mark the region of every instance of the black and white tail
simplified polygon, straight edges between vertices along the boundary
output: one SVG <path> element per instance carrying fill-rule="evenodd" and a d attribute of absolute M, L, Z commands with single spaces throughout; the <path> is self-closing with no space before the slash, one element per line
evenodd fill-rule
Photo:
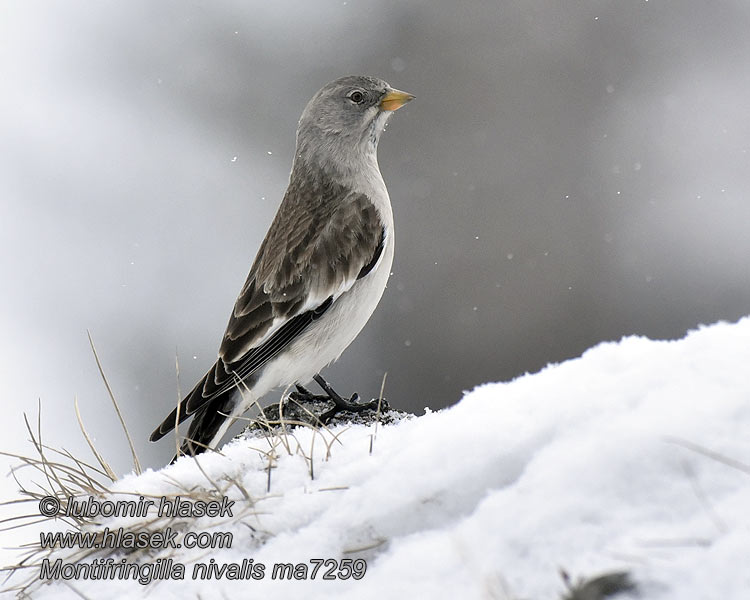
<path fill-rule="evenodd" d="M 205 399 L 206 382 L 209 377 L 213 377 L 215 368 L 212 368 L 197 384 L 193 389 L 182 401 L 179 406 L 179 419 L 178 408 L 174 409 L 152 433 L 149 439 L 153 442 L 160 439 L 189 417 L 193 417 L 180 449 L 180 454 L 194 456 L 215 445 L 231 423 L 231 418 L 237 405 L 236 398 L 238 391 L 236 386 L 232 386 L 219 393 L 214 394 L 210 399 Z M 176 455 L 172 460 L 173 463 L 180 455 Z"/>

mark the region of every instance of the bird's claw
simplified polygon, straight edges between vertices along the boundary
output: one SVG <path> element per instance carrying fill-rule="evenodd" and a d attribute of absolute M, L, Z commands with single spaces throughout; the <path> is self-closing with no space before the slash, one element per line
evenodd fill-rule
<path fill-rule="evenodd" d="M 318 374 L 313 377 L 326 394 L 314 394 L 304 386 L 299 384 L 295 384 L 296 390 L 289 395 L 289 398 L 297 402 L 318 402 L 322 401 L 333 402 L 334 406 L 318 416 L 322 423 L 327 423 L 337 414 L 342 411 L 359 412 L 366 410 L 376 410 L 379 403 L 377 399 L 369 402 L 364 403 L 360 402 L 360 397 L 358 393 L 353 393 L 350 398 L 345 398 L 340 395 Z"/>

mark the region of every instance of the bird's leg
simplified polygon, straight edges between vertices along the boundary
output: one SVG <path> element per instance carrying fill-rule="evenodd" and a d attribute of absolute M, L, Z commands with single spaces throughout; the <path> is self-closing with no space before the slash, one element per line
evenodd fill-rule
<path fill-rule="evenodd" d="M 334 416 L 339 412 L 344 411 L 359 412 L 370 409 L 377 409 L 378 403 L 378 399 L 365 403 L 358 403 L 359 395 L 355 392 L 349 399 L 345 399 L 335 392 L 329 384 L 324 380 L 320 374 L 316 374 L 313 378 L 326 393 L 328 398 L 334 402 L 334 407 L 321 415 L 320 418 L 323 423 L 327 423 Z"/>
<path fill-rule="evenodd" d="M 322 402 L 333 402 L 335 406 L 318 415 L 318 419 L 326 425 L 337 414 L 343 411 L 360 412 L 366 410 L 376 410 L 378 406 L 378 399 L 365 403 L 360 403 L 358 394 L 354 393 L 350 398 L 346 399 L 342 397 L 324 380 L 320 374 L 316 374 L 313 378 L 323 390 L 325 394 L 314 394 L 302 385 L 296 384 L 296 391 L 292 392 L 289 397 L 292 401 L 309 403 Z M 387 405 L 383 399 L 381 408 L 386 409 Z"/>
<path fill-rule="evenodd" d="M 299 401 L 306 402 L 327 401 L 330 399 L 328 395 L 324 394 L 318 395 L 314 394 L 305 387 L 299 384 L 295 384 L 296 390 L 290 394 L 290 398 Z"/>
<path fill-rule="evenodd" d="M 357 393 L 355 393 L 347 400 L 343 398 L 336 392 L 332 388 L 322 377 L 320 374 L 316 374 L 313 378 L 326 393 L 328 398 L 333 401 L 340 410 L 363 410 L 367 405 L 357 403 L 359 397 Z"/>

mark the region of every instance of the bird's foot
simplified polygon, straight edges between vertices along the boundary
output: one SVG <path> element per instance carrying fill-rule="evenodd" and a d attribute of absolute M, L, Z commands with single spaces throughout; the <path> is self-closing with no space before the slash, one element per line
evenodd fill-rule
<path fill-rule="evenodd" d="M 296 384 L 296 391 L 294 391 L 289 394 L 289 398 L 294 401 L 307 403 L 311 404 L 316 403 L 328 402 L 330 399 L 327 394 L 315 394 L 302 385 Z"/>
<path fill-rule="evenodd" d="M 332 401 L 335 405 L 330 409 L 325 411 L 319 415 L 320 421 L 325 424 L 329 423 L 334 416 L 343 411 L 358 412 L 366 410 L 377 410 L 379 403 L 377 399 L 364 403 L 358 402 L 359 398 L 358 394 L 354 393 L 350 398 L 346 399 L 341 396 L 317 373 L 313 378 L 323 390 L 326 394 L 318 395 L 314 394 L 301 385 L 296 385 L 297 391 L 291 394 L 290 398 L 294 400 L 307 402 L 326 401 Z M 381 403 L 381 409 L 386 409 L 385 399 Z"/>

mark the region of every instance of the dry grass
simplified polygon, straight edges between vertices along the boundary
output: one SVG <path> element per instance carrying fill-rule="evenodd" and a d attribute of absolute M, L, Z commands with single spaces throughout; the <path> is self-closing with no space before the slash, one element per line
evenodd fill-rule
<path fill-rule="evenodd" d="M 253 498 L 237 479 L 224 474 L 219 482 L 209 476 L 201 464 L 201 456 L 191 458 L 206 480 L 206 485 L 187 487 L 164 472 L 163 477 L 175 490 L 172 494 L 153 496 L 141 493 L 113 492 L 110 487 L 117 479 L 115 472 L 96 447 L 83 422 L 76 398 L 73 406 L 80 430 L 94 458 L 91 462 L 83 460 L 63 448 L 55 448 L 43 442 L 41 408 L 39 404 L 35 431 L 24 413 L 24 420 L 34 452 L 31 456 L 1 452 L 19 463 L 11 472 L 18 486 L 20 498 L 3 504 L 24 507 L 24 513 L 0 521 L 0 531 L 30 527 L 50 521 L 39 514 L 40 499 L 51 496 L 59 501 L 61 514 L 56 517 L 72 530 L 82 532 L 99 531 L 103 525 L 101 518 L 65 516 L 69 502 L 90 496 L 99 501 L 131 499 L 140 496 L 158 501 L 162 496 L 209 502 L 231 495 L 240 507 L 231 520 L 222 519 L 222 526 L 259 513 L 255 505 L 264 498 Z M 315 478 L 315 447 L 317 438 L 324 444 L 323 460 L 329 460 L 334 444 L 342 444 L 340 437 L 346 429 L 334 433 L 304 406 L 297 405 L 307 413 L 310 422 L 285 418 L 284 407 L 289 398 L 286 389 L 282 396 L 276 420 L 267 418 L 265 410 L 254 400 L 259 416 L 251 419 L 236 417 L 256 426 L 265 447 L 252 449 L 260 453 L 266 461 L 267 480 L 266 493 L 270 495 L 272 487 L 272 473 L 282 455 L 301 456 L 306 463 L 311 481 Z M 17 593 L 19 597 L 29 597 L 33 590 L 44 583 L 38 575 L 43 561 L 58 553 L 63 554 L 67 563 L 127 553 L 128 560 L 137 561 L 171 557 L 172 552 L 164 550 L 112 548 L 80 548 L 72 549 L 42 548 L 38 539 L 19 548 L 23 553 L 17 564 L 0 569 L 7 572 L 6 585 L 12 577 L 19 582 L 1 591 Z M 118 522 L 125 532 L 158 531 L 168 527 L 183 532 L 195 524 L 192 518 L 148 516 L 125 523 Z M 132 458 L 133 471 L 139 475 L 142 469 L 128 428 L 89 333 L 89 340 L 96 363 L 125 435 Z M 245 522 L 252 545 L 262 544 L 270 535 Z M 303 446 L 295 432 L 299 426 L 312 430 L 309 448 Z M 17 474 L 23 470 L 32 472 L 29 483 L 23 483 Z M 241 394 L 251 394 L 250 390 L 238 381 Z M 175 444 L 179 451 L 181 439 L 175 427 Z M 179 378 L 179 363 L 176 359 L 176 367 Z M 369 442 L 371 452 L 374 434 Z M 178 390 L 178 405 L 182 397 Z M 380 406 L 376 417 L 380 421 Z"/>
<path fill-rule="evenodd" d="M 29 456 L 2 452 L 1 454 L 17 460 L 21 464 L 13 468 L 11 472 L 18 486 L 21 498 L 3 504 L 29 507 L 25 513 L 2 520 L 2 531 L 32 526 L 48 521 L 47 517 L 41 517 L 37 507 L 42 498 L 52 496 L 60 502 L 61 510 L 65 514 L 70 497 L 83 496 L 104 497 L 108 492 L 108 487 L 116 479 L 110 466 L 96 450 L 82 423 L 76 401 L 76 413 L 83 436 L 89 444 L 98 464 L 94 465 L 80 459 L 65 449 L 57 449 L 42 443 L 41 404 L 38 411 L 36 434 L 31 427 L 25 413 L 24 421 L 36 454 Z M 21 549 L 26 551 L 17 564 L 3 569 L 8 575 L 6 582 L 16 573 L 34 571 L 33 575 L 20 584 L 6 589 L 23 595 L 27 594 L 34 582 L 38 580 L 37 573 L 43 559 L 52 553 L 52 549 L 42 549 L 39 543 L 25 544 Z M 73 529 L 80 530 L 88 524 L 86 518 L 59 516 L 60 520 Z M 21 469 L 30 469 L 41 476 L 41 482 L 32 480 L 30 485 L 22 483 L 17 474 Z"/>

